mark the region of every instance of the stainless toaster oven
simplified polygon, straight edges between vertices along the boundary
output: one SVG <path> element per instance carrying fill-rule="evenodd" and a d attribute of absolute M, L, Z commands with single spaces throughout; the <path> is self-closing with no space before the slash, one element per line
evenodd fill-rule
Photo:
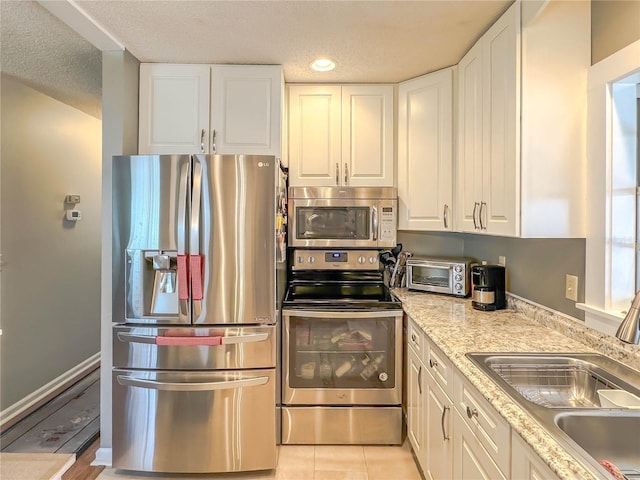
<path fill-rule="evenodd" d="M 407 288 L 413 290 L 445 294 L 462 297 L 469 296 L 471 289 L 471 280 L 470 276 L 471 266 L 476 263 L 470 258 L 450 258 L 428 257 L 413 256 L 407 260 L 406 268 Z"/>

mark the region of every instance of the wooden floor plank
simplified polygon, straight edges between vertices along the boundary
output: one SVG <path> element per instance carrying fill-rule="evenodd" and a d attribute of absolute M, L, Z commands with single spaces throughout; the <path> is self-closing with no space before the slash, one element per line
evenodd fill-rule
<path fill-rule="evenodd" d="M 95 459 L 95 455 L 100 443 L 99 436 L 76 460 L 76 461 L 66 472 L 62 477 L 62 480 L 95 480 L 104 469 L 106 467 L 102 466 L 93 467 L 89 464 Z"/>
<path fill-rule="evenodd" d="M 99 407 L 100 395 L 99 382 L 94 382 L 85 390 L 77 395 L 66 404 L 64 408 L 58 409 L 11 443 L 3 446 L 2 451 L 11 452 L 55 453 L 75 436 L 79 434 L 91 436 L 88 431 L 84 431 L 85 427 L 99 417 Z"/>
<path fill-rule="evenodd" d="M 100 378 L 100 369 L 98 368 L 76 383 L 27 416 L 5 431 L 0 436 L 0 442 L 3 452 L 5 447 L 10 445 L 20 437 L 50 416 L 67 405 L 71 401 L 79 396 L 89 387 L 99 382 Z"/>

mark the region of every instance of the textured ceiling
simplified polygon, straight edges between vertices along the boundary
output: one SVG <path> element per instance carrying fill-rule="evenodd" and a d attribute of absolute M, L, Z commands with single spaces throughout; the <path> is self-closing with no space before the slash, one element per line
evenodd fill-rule
<path fill-rule="evenodd" d="M 307 0 L 285 1 L 272 0 L 252 1 L 231 0 L 171 1 L 149 0 L 76 0 L 75 4 L 142 62 L 199 63 L 282 64 L 287 82 L 398 82 L 457 63 L 474 42 L 514 0 L 508 0 L 324 1 Z M 50 95 L 99 117 L 101 91 L 100 52 L 36 2 L 28 0 L 0 0 L 1 58 L 2 72 L 16 77 Z M 332 57 L 338 65 L 335 71 L 321 74 L 309 69 L 310 61 L 322 56 Z"/>
<path fill-rule="evenodd" d="M 0 0 L 0 69 L 2 73 L 13 77 L 47 95 L 96 117 L 101 118 L 101 52 L 36 2 L 27 0 Z"/>

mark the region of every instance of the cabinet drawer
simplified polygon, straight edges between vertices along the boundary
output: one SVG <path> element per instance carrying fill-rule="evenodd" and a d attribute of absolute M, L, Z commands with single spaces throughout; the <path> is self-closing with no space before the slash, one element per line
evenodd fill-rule
<path fill-rule="evenodd" d="M 428 344 L 428 358 L 426 365 L 431 375 L 437 383 L 449 397 L 453 397 L 453 367 L 447 356 L 446 356 L 428 340 L 424 343 Z"/>
<path fill-rule="evenodd" d="M 407 317 L 408 320 L 407 325 L 407 341 L 408 345 L 412 348 L 417 355 L 420 360 L 423 361 L 427 358 L 427 356 L 424 351 L 426 346 L 425 337 L 424 333 L 421 328 L 415 322 L 411 317 Z"/>
<path fill-rule="evenodd" d="M 454 377 L 454 403 L 462 418 L 503 473 L 510 471 L 511 436 L 510 427 L 506 421 L 497 412 L 459 372 Z"/>

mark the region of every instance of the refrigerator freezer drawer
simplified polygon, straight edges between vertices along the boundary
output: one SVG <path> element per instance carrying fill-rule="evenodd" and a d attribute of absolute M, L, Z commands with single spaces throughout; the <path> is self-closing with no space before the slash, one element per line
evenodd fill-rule
<path fill-rule="evenodd" d="M 282 407 L 282 444 L 360 444 L 398 445 L 402 444 L 402 410 L 400 406 L 394 407 L 340 407 L 329 406 L 325 407 Z"/>
<path fill-rule="evenodd" d="M 193 327 L 147 327 L 115 326 L 113 332 L 113 366 L 123 368 L 189 370 L 226 370 L 276 367 L 276 325 L 264 326 L 221 327 L 217 328 Z"/>
<path fill-rule="evenodd" d="M 275 369 L 216 372 L 190 372 L 142 371 L 113 369 L 113 468 L 148 472 L 203 473 L 230 472 L 273 469 L 276 465 L 275 374 Z"/>

